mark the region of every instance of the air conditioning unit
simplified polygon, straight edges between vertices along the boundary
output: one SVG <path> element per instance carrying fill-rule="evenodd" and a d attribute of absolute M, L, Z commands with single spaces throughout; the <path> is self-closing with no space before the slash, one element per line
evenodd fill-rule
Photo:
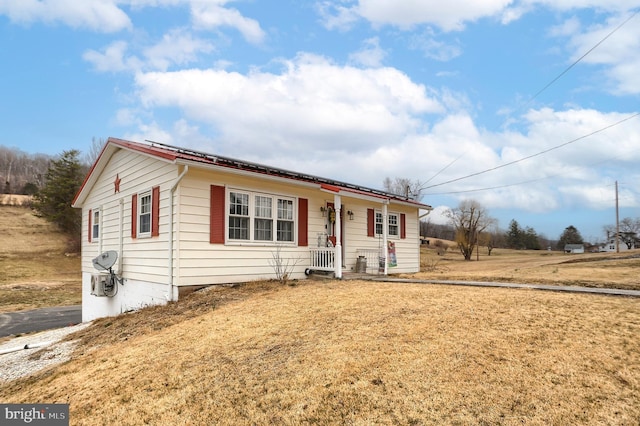
<path fill-rule="evenodd" d="M 105 290 L 108 285 L 109 281 L 109 274 L 92 274 L 91 279 L 91 290 L 90 294 L 95 296 L 102 297 L 107 296 Z"/>

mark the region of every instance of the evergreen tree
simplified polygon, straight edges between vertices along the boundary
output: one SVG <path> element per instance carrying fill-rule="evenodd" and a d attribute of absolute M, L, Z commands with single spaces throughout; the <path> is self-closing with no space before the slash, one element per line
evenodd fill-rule
<path fill-rule="evenodd" d="M 509 225 L 509 228 L 506 234 L 506 238 L 508 247 L 514 249 L 520 249 L 524 248 L 523 238 L 522 240 L 523 231 L 518 223 L 515 219 L 512 219 Z"/>
<path fill-rule="evenodd" d="M 34 207 L 37 215 L 57 225 L 61 231 L 79 240 L 81 228 L 81 211 L 70 206 L 83 181 L 85 170 L 78 158 L 80 152 L 76 150 L 63 151 L 59 158 L 51 161 L 43 188 L 34 196 Z"/>
<path fill-rule="evenodd" d="M 529 250 L 540 250 L 540 244 L 538 235 L 536 231 L 531 227 L 527 227 L 524 233 L 525 243 L 525 248 Z"/>
<path fill-rule="evenodd" d="M 579 231 L 572 224 L 564 230 L 559 239 L 557 246 L 560 249 L 564 249 L 565 245 L 570 244 L 583 244 L 584 242 L 582 237 Z"/>

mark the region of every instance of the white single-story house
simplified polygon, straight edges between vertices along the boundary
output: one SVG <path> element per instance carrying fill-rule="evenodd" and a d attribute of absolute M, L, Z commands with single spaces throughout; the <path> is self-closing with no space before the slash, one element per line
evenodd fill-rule
<path fill-rule="evenodd" d="M 350 272 L 386 273 L 418 273 L 420 266 L 419 217 L 431 210 L 430 206 L 408 198 L 373 189 L 306 174 L 157 143 L 142 143 L 109 138 L 73 201 L 73 206 L 82 209 L 82 321 L 118 314 L 145 306 L 178 300 L 182 295 L 205 286 L 277 278 L 275 265 L 288 266 L 290 279 L 304 279 L 309 274 L 319 272 L 334 274 L 337 279 Z"/>

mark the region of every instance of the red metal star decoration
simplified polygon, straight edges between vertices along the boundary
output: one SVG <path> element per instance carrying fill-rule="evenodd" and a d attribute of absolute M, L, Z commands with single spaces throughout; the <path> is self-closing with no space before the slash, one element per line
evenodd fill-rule
<path fill-rule="evenodd" d="M 114 182 L 115 191 L 113 192 L 116 193 L 120 192 L 120 188 L 121 178 L 120 180 L 118 173 Z"/>

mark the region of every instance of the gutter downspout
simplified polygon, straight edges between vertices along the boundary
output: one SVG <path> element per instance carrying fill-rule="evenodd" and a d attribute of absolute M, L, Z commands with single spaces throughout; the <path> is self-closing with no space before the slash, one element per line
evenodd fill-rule
<path fill-rule="evenodd" d="M 189 170 L 189 166 L 185 165 L 183 170 L 173 184 L 170 190 L 169 205 L 169 238 L 168 257 L 169 265 L 168 272 L 169 278 L 168 301 L 173 301 L 174 283 L 173 271 L 174 269 L 174 258 L 173 254 L 174 240 L 173 232 L 174 228 L 174 194 L 179 184 Z"/>
<path fill-rule="evenodd" d="M 119 247 L 118 268 L 118 272 L 121 280 L 123 277 L 123 259 L 124 255 L 123 250 L 123 220 L 124 202 L 124 198 L 120 198 L 119 201 Z"/>

